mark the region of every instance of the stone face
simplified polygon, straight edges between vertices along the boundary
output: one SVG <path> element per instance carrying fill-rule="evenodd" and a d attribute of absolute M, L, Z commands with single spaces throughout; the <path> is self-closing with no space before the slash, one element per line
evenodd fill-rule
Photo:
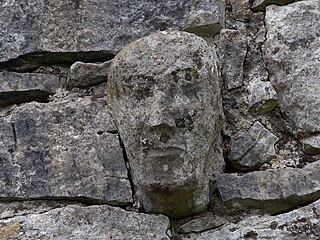
<path fill-rule="evenodd" d="M 274 146 L 279 139 L 259 122 L 255 122 L 251 128 L 242 136 L 236 140 L 231 144 L 230 150 L 228 155 L 229 159 L 236 170 L 242 171 L 255 170 L 259 168 L 262 164 L 276 157 Z"/>
<path fill-rule="evenodd" d="M 319 58 L 320 54 L 320 1 L 302 1 L 281 7 L 275 6 L 268 6 L 266 13 L 267 38 L 263 48 L 265 58 L 269 72 L 271 82 L 277 93 L 279 103 L 288 120 L 298 134 L 303 136 L 307 135 L 311 132 L 320 132 L 320 110 L 319 106 L 320 102 L 319 94 L 320 90 L 319 72 L 320 64 Z"/>
<path fill-rule="evenodd" d="M 237 223 L 232 223 L 225 226 L 221 229 L 203 233 L 197 240 L 229 239 L 235 240 L 242 239 L 259 239 L 288 240 L 298 240 L 302 239 L 315 240 L 320 238 L 320 224 L 319 220 L 320 212 L 320 200 L 307 206 L 294 210 L 290 212 L 274 216 L 254 216 L 244 219 Z"/>
<path fill-rule="evenodd" d="M 112 61 L 108 82 L 108 96 L 112 114 L 127 152 L 138 197 L 147 212 L 158 212 L 173 217 L 181 217 L 204 211 L 209 201 L 209 183 L 215 180 L 214 174 L 218 175 L 224 163 L 220 146 L 220 132 L 222 125 L 222 111 L 216 55 L 208 46 L 204 40 L 192 34 L 176 31 L 165 31 L 156 33 L 132 43 L 122 50 Z"/>
<path fill-rule="evenodd" d="M 255 11 L 265 11 L 267 6 L 273 4 L 282 6 L 287 4 L 299 1 L 302 1 L 300 0 L 254 0 L 253 4 L 252 5 L 252 9 Z"/>
<path fill-rule="evenodd" d="M 12 104 L 17 104 L 30 101 L 37 101 L 44 102 L 49 95 L 50 94 L 54 94 L 58 88 L 64 86 L 64 81 L 60 80 L 58 76 L 51 74 L 25 73 L 21 73 L 9 72 L 3 71 L 5 72 L 0 72 L 0 107 L 8 106 Z"/>
<path fill-rule="evenodd" d="M 254 114 L 257 115 L 263 115 L 268 113 L 274 109 L 277 105 L 277 99 L 276 92 L 272 86 L 270 82 L 265 82 L 258 79 L 254 79 L 254 80 L 250 82 L 248 87 L 249 93 L 248 99 L 249 111 Z"/>
<path fill-rule="evenodd" d="M 75 205 L 70 205 L 65 207 L 54 209 L 42 214 L 29 214 L 25 216 L 19 216 L 4 221 L 0 219 L 0 233 L 10 233 L 17 237 L 14 239 L 68 239 L 72 240 L 79 239 L 125 239 L 142 240 L 146 239 L 165 240 L 171 239 L 166 234 L 170 223 L 167 217 L 159 215 L 159 216 L 135 213 L 136 212 L 128 212 L 121 209 L 108 206 L 95 206 L 83 207 Z"/>
<path fill-rule="evenodd" d="M 33 54 L 33 58 L 26 58 L 28 62 L 20 63 L 25 64 L 36 61 L 40 64 L 46 63 L 69 62 L 80 60 L 94 60 L 99 61 L 111 57 L 126 45 L 155 31 L 169 29 L 167 28 L 184 29 L 205 36 L 214 36 L 224 25 L 225 0 L 210 2 L 206 0 L 192 1 L 185 0 L 181 1 L 130 1 L 88 0 L 76 1 L 72 0 L 62 1 L 56 0 L 48 2 L 44 0 L 32 0 L 22 3 L 18 1 L 5 0 L 0 3 L 1 8 L 0 17 L 0 62 L 5 62 L 23 55 Z M 9 64 L 1 67 L 12 67 L 13 62 L 9 62 Z"/>
<path fill-rule="evenodd" d="M 10 116 L 0 118 L 0 147 L 0 159 L 2 167 L 0 171 L 0 198 L 17 198 L 21 199 L 32 198 L 72 198 L 85 201 L 105 202 L 116 205 L 125 205 L 132 202 L 131 189 L 122 152 L 117 134 L 108 133 L 108 129 L 114 129 L 104 98 L 93 99 L 89 96 L 81 96 L 77 94 L 67 96 L 46 104 L 36 103 L 30 103 L 16 107 Z"/>
<path fill-rule="evenodd" d="M 68 80 L 67 87 L 71 89 L 71 88 L 75 87 L 84 88 L 96 85 L 107 81 L 108 69 L 111 63 L 111 61 L 107 61 L 107 62 L 99 64 L 89 63 L 77 62 L 72 65 L 68 73 Z"/>
<path fill-rule="evenodd" d="M 307 153 L 308 154 L 320 154 L 320 135 L 316 135 L 306 138 L 302 139 L 301 141 L 303 145 L 303 151 Z"/>
<path fill-rule="evenodd" d="M 225 88 L 229 90 L 234 88 L 241 87 L 243 83 L 243 64 L 247 51 L 246 36 L 242 35 L 240 31 L 226 29 L 221 31 L 219 42 L 219 46 L 221 58 L 221 70 L 224 84 Z"/>
<path fill-rule="evenodd" d="M 258 208 L 272 213 L 276 213 L 285 210 L 316 200 L 320 198 L 320 161 L 317 161 L 306 166 L 302 169 L 278 169 L 252 172 L 241 175 L 235 174 L 221 174 L 217 181 L 217 186 L 223 200 L 230 206 L 234 208 L 246 210 Z"/>

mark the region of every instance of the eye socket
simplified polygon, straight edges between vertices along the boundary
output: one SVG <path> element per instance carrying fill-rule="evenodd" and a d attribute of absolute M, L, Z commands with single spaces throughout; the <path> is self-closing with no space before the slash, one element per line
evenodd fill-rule
<path fill-rule="evenodd" d="M 175 123 L 178 129 L 179 128 L 184 128 L 188 130 L 192 130 L 193 126 L 193 122 L 192 118 L 189 114 L 181 118 L 175 119 Z"/>

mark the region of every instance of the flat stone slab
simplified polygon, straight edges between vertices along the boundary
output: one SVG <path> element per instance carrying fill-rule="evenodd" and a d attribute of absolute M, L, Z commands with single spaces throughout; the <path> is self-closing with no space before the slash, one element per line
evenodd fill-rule
<path fill-rule="evenodd" d="M 55 93 L 57 89 L 63 86 L 66 80 L 61 79 L 57 76 L 52 74 L 30 73 L 21 73 L 9 72 L 3 71 L 5 72 L 0 72 L 0 107 L 7 106 L 11 104 L 17 104 L 25 102 L 33 101 L 37 101 L 44 102 L 48 96 Z"/>
<path fill-rule="evenodd" d="M 87 58 L 106 61 L 126 45 L 153 32 L 170 28 L 181 29 L 203 36 L 213 36 L 224 26 L 225 10 L 225 0 L 209 2 L 205 0 L 195 1 L 184 0 L 180 1 L 148 1 L 144 0 L 139 2 L 123 0 L 118 1 L 100 0 L 84 0 L 80 1 L 68 0 L 64 1 L 54 0 L 49 2 L 44 0 L 31 0 L 26 2 L 6 0 L 1 2 L 0 23 L 0 62 L 5 62 L 23 55 L 34 54 L 35 58 L 27 60 L 31 62 L 36 61 L 44 63 L 51 62 L 76 61 L 76 59 L 83 61 Z M 65 52 L 60 55 L 54 54 L 47 58 L 45 53 L 58 53 Z M 85 52 L 85 54 L 71 55 L 78 52 Z"/>
<path fill-rule="evenodd" d="M 298 1 L 302 1 L 300 0 L 254 0 L 254 1 L 252 5 L 252 10 L 257 11 L 265 11 L 267 6 L 268 6 L 273 4 L 281 6 Z"/>
<path fill-rule="evenodd" d="M 307 206 L 294 210 L 293 211 L 275 216 L 254 216 L 244 219 L 237 223 L 232 223 L 224 226 L 218 230 L 205 232 L 201 236 L 196 239 L 199 240 L 228 239 L 240 240 L 241 239 L 262 239 L 285 240 L 283 239 L 298 240 L 302 239 L 315 240 L 319 239 L 320 235 L 320 222 L 319 218 L 320 214 L 320 200 Z"/>
<path fill-rule="evenodd" d="M 248 131 L 235 141 L 231 143 L 230 150 L 228 155 L 231 163 L 236 170 L 241 171 L 257 170 L 262 164 L 276 158 L 275 148 L 274 147 L 275 143 L 279 140 L 276 136 L 267 129 L 257 120 L 251 127 Z"/>
<path fill-rule="evenodd" d="M 269 73 L 270 80 L 277 94 L 280 106 L 288 122 L 290 122 L 298 136 L 305 137 L 314 132 L 320 132 L 320 99 L 319 95 L 320 91 L 319 71 L 320 67 L 320 63 L 319 59 L 320 53 L 320 0 L 313 1 L 301 1 L 285 6 L 280 7 L 275 5 L 267 7 L 265 20 L 266 24 L 267 32 L 266 40 L 263 47 L 263 51 Z"/>
<path fill-rule="evenodd" d="M 236 209 L 248 210 L 257 209 L 261 209 L 268 212 L 275 213 L 289 209 L 316 200 L 320 198 L 320 161 L 318 161 L 307 165 L 301 169 L 278 169 L 262 171 L 258 171 L 245 174 L 222 174 L 217 180 L 217 186 L 223 201 L 229 206 Z"/>
<path fill-rule="evenodd" d="M 83 201 L 105 202 L 116 205 L 125 205 L 132 202 L 132 195 L 122 151 L 117 134 L 108 133 L 114 127 L 104 98 L 95 98 L 78 94 L 62 96 L 49 103 L 44 104 L 35 102 L 22 105 L 14 109 L 10 116 L 0 118 L 0 162 L 1 166 L 0 173 L 0 198 L 11 199 L 40 199 L 55 198 L 60 199 L 71 198 Z"/>
<path fill-rule="evenodd" d="M 170 238 L 166 233 L 169 227 L 170 223 L 168 218 L 162 215 L 150 215 L 133 212 L 128 212 L 119 208 L 107 206 L 92 206 L 86 207 L 75 205 L 70 205 L 65 207 L 54 209 L 42 214 L 29 214 L 25 216 L 20 216 L 5 220 L 0 220 L 0 237 L 10 237 L 16 239 L 68 239 L 72 240 L 85 239 L 106 239 L 119 240 L 123 239 L 142 240 L 146 239 L 163 240 L 169 240 Z"/>

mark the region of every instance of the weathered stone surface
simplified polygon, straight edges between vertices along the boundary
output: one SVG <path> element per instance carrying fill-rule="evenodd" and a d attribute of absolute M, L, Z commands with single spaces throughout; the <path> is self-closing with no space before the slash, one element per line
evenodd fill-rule
<path fill-rule="evenodd" d="M 244 21 L 248 20 L 250 12 L 250 1 L 248 0 L 229 0 L 230 4 L 231 4 L 232 8 L 233 17 L 237 20 L 242 21 Z"/>
<path fill-rule="evenodd" d="M 33 54 L 33 58 L 27 55 L 26 62 L 19 62 L 25 64 L 36 62 L 40 64 L 79 61 L 91 60 L 106 61 L 126 45 L 157 30 L 164 30 L 169 28 L 182 29 L 204 36 L 212 36 L 220 30 L 224 25 L 225 0 L 210 2 L 206 0 L 192 1 L 185 0 L 181 1 L 128 1 L 88 0 L 76 1 L 72 0 L 62 1 L 56 0 L 48 2 L 44 0 L 31 0 L 26 2 L 6 0 L 0 2 L 1 9 L 0 16 L 0 63 L 28 54 Z M 16 62 L 10 62 L 2 67 L 11 67 Z"/>
<path fill-rule="evenodd" d="M 320 40 L 320 1 L 302 1 L 281 7 L 275 6 L 268 6 L 266 13 L 267 38 L 264 47 L 264 54 L 270 76 L 270 80 L 276 91 L 280 105 L 288 120 L 294 128 L 297 133 L 303 136 L 310 132 L 320 132 L 320 100 L 319 96 L 320 88 L 319 74 L 320 64 L 319 58 Z"/>
<path fill-rule="evenodd" d="M 49 94 L 54 94 L 58 88 L 64 86 L 64 81 L 59 79 L 59 77 L 51 74 L 24 73 L 19 73 L 9 72 L 3 71 L 5 72 L 0 72 L 0 107 L 7 106 L 11 104 L 16 104 L 31 101 L 38 101 L 42 102 L 45 101 Z"/>
<path fill-rule="evenodd" d="M 209 201 L 209 183 L 215 179 L 224 164 L 220 147 L 220 131 L 222 127 L 222 109 L 216 56 L 203 39 L 192 34 L 176 31 L 166 31 L 156 33 L 132 43 L 122 50 L 112 61 L 108 82 L 108 95 L 113 117 L 125 146 L 132 171 L 133 179 L 138 197 L 147 212 L 159 212 L 172 217 L 182 217 L 200 212 L 205 210 Z"/>
<path fill-rule="evenodd" d="M 182 225 L 178 228 L 178 232 L 183 233 L 199 232 L 203 232 L 203 231 L 219 227 L 223 225 L 227 222 L 226 220 L 218 216 L 213 215 L 209 215 L 211 216 L 208 216 L 197 218 L 193 220 L 189 221 Z"/>
<path fill-rule="evenodd" d="M 73 204 L 70 202 L 65 201 L 43 200 L 38 200 L 36 201 L 22 201 L 4 202 L 0 202 L 0 219 L 6 219 L 18 216 L 30 214 L 35 214 L 42 213 L 46 212 L 55 208 L 59 208 L 67 206 L 69 204 Z"/>
<path fill-rule="evenodd" d="M 307 206 L 294 210 L 293 211 L 275 216 L 253 216 L 240 221 L 241 222 L 229 224 L 218 230 L 203 233 L 197 240 L 201 240 L 228 239 L 232 240 L 245 239 L 254 239 L 293 240 L 299 240 L 303 239 L 314 240 L 319 239 L 320 235 L 320 224 L 319 220 L 320 212 L 320 200 Z"/>
<path fill-rule="evenodd" d="M 228 155 L 231 162 L 236 170 L 242 171 L 255 170 L 259 168 L 262 164 L 276 157 L 274 145 L 278 141 L 278 137 L 277 137 L 267 129 L 259 122 L 257 120 L 252 126 L 245 134 L 236 140 L 231 144 L 230 150 Z"/>
<path fill-rule="evenodd" d="M 111 239 L 120 240 L 124 239 L 141 240 L 149 239 L 162 240 L 169 240 L 170 238 L 165 234 L 169 227 L 169 219 L 164 216 L 141 214 L 134 212 L 128 212 L 121 209 L 108 206 L 95 206 L 83 207 L 76 205 L 70 205 L 65 207 L 52 210 L 42 214 L 31 214 L 24 216 L 15 217 L 4 221 L 0 221 L 0 239 L 2 233 L 12 234 L 17 239 L 25 240 L 26 239 L 68 239 L 72 240 L 81 239 Z"/>
<path fill-rule="evenodd" d="M 114 129 L 104 98 L 94 99 L 89 96 L 81 96 L 77 94 L 71 94 L 67 97 L 56 98 L 53 102 L 43 104 L 34 102 L 22 105 L 14 110 L 10 116 L 0 118 L 0 161 L 1 165 L 0 176 L 0 197 L 9 199 L 16 198 L 73 198 L 85 201 L 99 201 L 117 205 L 124 205 L 132 202 L 131 189 L 117 134 L 108 133 L 108 129 Z"/>
<path fill-rule="evenodd" d="M 268 6 L 273 4 L 282 6 L 287 4 L 299 1 L 302 1 L 300 0 L 254 0 L 253 4 L 252 5 L 252 9 L 255 11 L 265 11 L 267 6 Z"/>
<path fill-rule="evenodd" d="M 270 82 L 265 82 L 258 79 L 255 79 L 249 83 L 248 88 L 249 92 L 248 101 L 249 110 L 252 114 L 257 115 L 264 115 L 272 111 L 277 105 L 278 104 L 277 99 L 276 92 L 272 86 Z"/>
<path fill-rule="evenodd" d="M 301 141 L 303 145 L 303 151 L 309 154 L 320 154 L 320 135 L 317 135 L 302 139 Z"/>
<path fill-rule="evenodd" d="M 242 35 L 240 31 L 226 29 L 221 31 L 219 42 L 220 55 L 221 61 L 221 70 L 224 84 L 225 88 L 229 90 L 234 88 L 241 87 L 243 83 L 243 64 L 247 52 L 246 37 L 245 35 Z"/>
<path fill-rule="evenodd" d="M 96 85 L 107 81 L 108 69 L 111 63 L 111 61 L 106 61 L 108 62 L 98 64 L 90 63 L 77 62 L 72 65 L 68 73 L 68 80 L 67 87 L 71 89 L 71 88 L 76 87 L 83 88 Z"/>
<path fill-rule="evenodd" d="M 273 213 L 285 210 L 316 200 L 320 198 L 320 161 L 317 161 L 306 166 L 302 169 L 277 169 L 247 173 L 242 175 L 234 174 L 223 174 L 218 177 L 217 186 L 223 200 L 233 208 L 247 210 L 257 208 Z"/>

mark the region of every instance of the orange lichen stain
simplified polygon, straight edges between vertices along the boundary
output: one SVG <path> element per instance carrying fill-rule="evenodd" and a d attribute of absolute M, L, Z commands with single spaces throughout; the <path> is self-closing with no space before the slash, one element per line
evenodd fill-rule
<path fill-rule="evenodd" d="M 10 240 L 17 239 L 19 236 L 19 231 L 21 230 L 22 226 L 22 224 L 20 223 L 13 223 L 15 224 L 11 224 L 5 225 L 0 227 L 0 240 Z"/>

